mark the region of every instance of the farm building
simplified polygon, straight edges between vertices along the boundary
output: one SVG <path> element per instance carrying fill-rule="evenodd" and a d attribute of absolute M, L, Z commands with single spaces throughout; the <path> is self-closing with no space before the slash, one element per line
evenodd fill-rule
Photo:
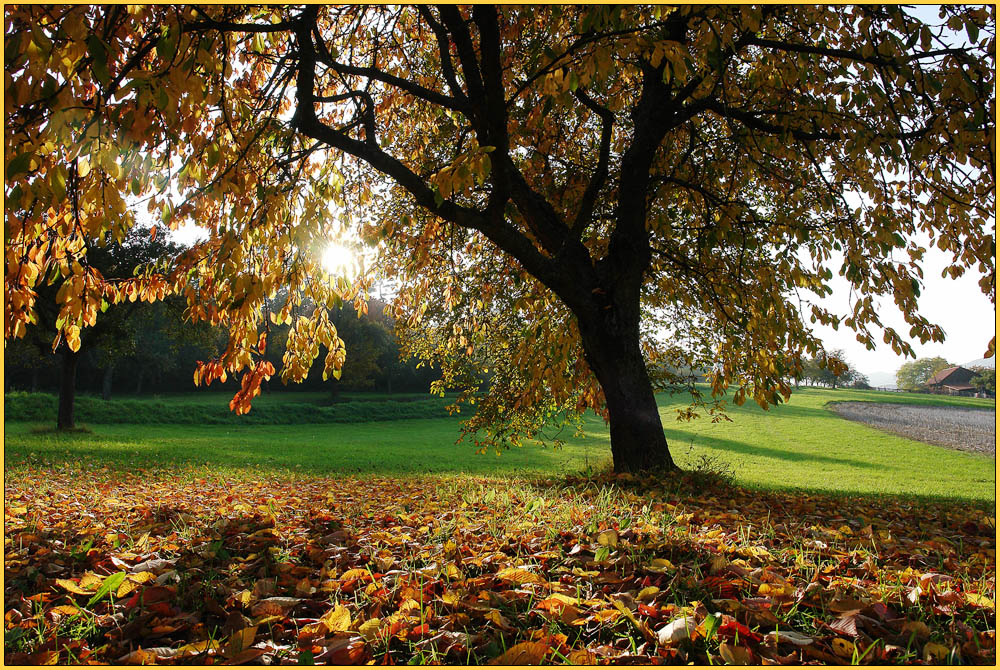
<path fill-rule="evenodd" d="M 961 366 L 953 366 L 941 370 L 928 380 L 927 385 L 929 390 L 933 393 L 952 395 L 974 395 L 977 389 L 970 384 L 971 379 L 977 374 L 973 371 Z"/>

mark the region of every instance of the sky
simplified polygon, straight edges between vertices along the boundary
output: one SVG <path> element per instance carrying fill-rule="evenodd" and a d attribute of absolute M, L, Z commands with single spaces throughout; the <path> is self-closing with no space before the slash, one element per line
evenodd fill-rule
<path fill-rule="evenodd" d="M 978 286 L 979 274 L 975 269 L 956 279 L 941 278 L 941 271 L 948 263 L 949 255 L 931 246 L 925 256 L 923 265 L 924 277 L 923 285 L 918 303 L 921 313 L 933 323 L 940 325 L 945 333 L 945 342 L 922 344 L 917 341 L 910 341 L 918 358 L 940 356 L 955 364 L 963 364 L 983 357 L 989 342 L 996 332 L 995 308 Z M 864 374 L 883 372 L 894 373 L 903 363 L 914 359 L 898 356 L 876 336 L 878 347 L 872 352 L 857 341 L 852 330 L 845 328 L 835 331 L 831 327 L 814 327 L 814 332 L 821 337 L 828 350 L 842 349 L 848 361 Z M 840 314 L 848 311 L 849 291 L 848 282 L 836 274 L 831 284 L 835 294 L 823 301 L 824 305 L 839 308 Z M 881 315 L 884 323 L 905 335 L 909 330 L 891 299 L 883 299 Z"/>

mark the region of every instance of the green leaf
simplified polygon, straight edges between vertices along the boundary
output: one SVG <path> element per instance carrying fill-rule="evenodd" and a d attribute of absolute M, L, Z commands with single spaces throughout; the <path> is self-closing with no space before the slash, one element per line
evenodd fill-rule
<path fill-rule="evenodd" d="M 311 650 L 301 650 L 298 656 L 297 663 L 299 665 L 315 665 L 314 657 Z"/>
<path fill-rule="evenodd" d="M 10 162 L 7 166 L 6 177 L 9 179 L 21 173 L 27 172 L 30 168 L 30 163 L 34 156 L 32 152 L 28 151 L 17 155 Z"/>
<path fill-rule="evenodd" d="M 979 27 L 970 21 L 966 23 L 966 30 L 970 41 L 974 44 L 978 42 L 979 32 Z"/>
<path fill-rule="evenodd" d="M 722 622 L 721 616 L 717 614 L 710 614 L 705 617 L 704 624 L 706 630 L 705 635 L 706 641 L 710 641 L 713 637 L 720 626 Z"/>
<path fill-rule="evenodd" d="M 607 560 L 610 554 L 610 548 L 607 546 L 602 546 L 598 548 L 595 554 L 595 561 L 599 563 Z"/>
<path fill-rule="evenodd" d="M 177 40 L 172 34 L 170 28 L 165 28 L 163 35 L 157 42 L 156 47 L 156 52 L 158 57 L 166 61 L 172 61 L 176 54 L 178 45 Z"/>
<path fill-rule="evenodd" d="M 109 576 L 105 578 L 101 586 L 88 603 L 86 607 L 91 607 L 113 592 L 117 592 L 118 588 L 128 575 L 123 571 Z"/>
<path fill-rule="evenodd" d="M 92 61 L 92 71 L 94 75 L 102 85 L 106 85 L 110 83 L 110 75 L 107 64 L 108 56 L 107 50 L 100 38 L 92 34 L 86 40 L 90 57 Z"/>

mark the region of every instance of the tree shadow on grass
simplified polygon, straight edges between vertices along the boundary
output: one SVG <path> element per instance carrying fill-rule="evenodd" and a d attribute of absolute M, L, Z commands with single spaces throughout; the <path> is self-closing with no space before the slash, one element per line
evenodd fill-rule
<path fill-rule="evenodd" d="M 665 429 L 665 434 L 669 444 L 685 445 L 693 444 L 715 448 L 728 452 L 799 462 L 806 461 L 869 469 L 876 469 L 881 466 L 868 462 L 854 459 L 791 451 L 766 447 L 728 439 L 706 436 L 693 432 L 674 429 Z"/>

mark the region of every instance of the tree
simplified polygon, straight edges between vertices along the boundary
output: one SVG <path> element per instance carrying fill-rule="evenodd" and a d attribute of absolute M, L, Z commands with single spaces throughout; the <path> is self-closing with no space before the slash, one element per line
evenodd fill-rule
<path fill-rule="evenodd" d="M 5 337 L 20 337 L 32 319 L 34 284 L 52 270 L 65 276 L 63 335 L 72 346 L 102 297 L 121 301 L 123 288 L 82 266 L 81 230 L 114 234 L 133 225 L 136 216 L 122 195 L 129 190 L 171 227 L 192 220 L 209 228 L 209 239 L 129 286 L 148 297 L 176 291 L 188 298 L 190 318 L 227 326 L 231 336 L 224 352 L 195 371 L 198 383 L 243 373 L 232 407 L 243 412 L 275 368 L 263 357 L 268 320 L 282 324 L 307 295 L 318 307 L 295 321 L 282 377 L 300 380 L 323 346 L 326 370 L 336 376 L 345 357 L 327 310 L 345 298 L 362 310 L 367 283 L 337 284 L 320 268 L 319 252 L 331 235 L 349 223 L 383 246 L 382 266 L 402 282 L 395 315 L 426 347 L 419 354 L 439 363 L 444 377 L 469 384 L 463 398 L 478 405 L 479 427 L 504 439 L 537 429 L 538 421 L 591 407 L 608 418 L 615 469 L 672 466 L 647 368 L 710 371 L 711 404 L 692 386 L 697 403 L 716 409 L 726 393 L 767 406 L 788 397 L 788 383 L 821 345 L 804 320 L 851 328 L 869 346 L 879 334 L 899 353 L 913 353 L 907 337 L 882 324 L 879 296 L 892 297 L 917 340 L 941 341 L 944 333 L 919 313 L 921 230 L 954 256 L 948 272 L 979 271 L 983 293 L 994 296 L 994 7 L 941 7 L 939 24 L 925 25 L 899 7 L 723 6 L 665 7 L 476 7 L 16 7 L 7 11 L 7 264 Z M 854 288 L 849 311 L 840 315 L 809 301 L 810 295 L 826 296 L 835 270 Z M 282 285 L 290 298 L 275 314 L 262 308 Z M 490 393 L 477 392 L 484 373 L 490 377 Z"/>
<path fill-rule="evenodd" d="M 376 380 L 382 373 L 381 363 L 392 348 L 391 335 L 382 324 L 366 316 L 362 317 L 346 305 L 331 317 L 336 325 L 339 335 L 344 341 L 346 354 L 341 377 L 331 381 L 331 398 L 335 402 L 339 399 L 341 391 L 346 387 L 358 389 L 369 389 L 374 387 Z"/>
<path fill-rule="evenodd" d="M 921 390 L 926 388 L 928 381 L 938 372 L 953 365 L 940 356 L 930 358 L 922 358 L 905 363 L 896 371 L 897 387 L 906 390 Z"/>
<path fill-rule="evenodd" d="M 988 392 L 995 395 L 996 391 L 995 376 L 995 368 L 983 367 L 978 366 L 972 368 L 977 374 L 970 380 L 970 384 L 976 387 L 978 393 L 984 393 Z"/>
<path fill-rule="evenodd" d="M 77 385 L 77 375 L 82 353 L 89 352 L 106 369 L 113 366 L 116 360 L 135 351 L 136 330 L 140 327 L 135 321 L 142 313 L 141 307 L 153 308 L 133 298 L 115 306 L 103 301 L 99 309 L 105 313 L 99 323 L 77 335 L 75 348 L 61 338 L 61 329 L 66 318 L 59 307 L 66 295 L 65 284 L 57 290 L 53 285 L 46 284 L 39 287 L 35 304 L 37 327 L 33 329 L 30 341 L 41 355 L 47 352 L 57 353 L 59 358 L 59 378 L 57 428 L 62 431 L 75 428 L 74 408 Z M 93 249 L 86 259 L 89 269 L 108 277 L 130 276 L 137 268 L 146 267 L 175 248 L 170 245 L 150 238 L 148 229 L 137 227 L 127 231 L 120 242 L 115 241 Z M 56 341 L 50 345 L 49 339 L 54 336 Z"/>

